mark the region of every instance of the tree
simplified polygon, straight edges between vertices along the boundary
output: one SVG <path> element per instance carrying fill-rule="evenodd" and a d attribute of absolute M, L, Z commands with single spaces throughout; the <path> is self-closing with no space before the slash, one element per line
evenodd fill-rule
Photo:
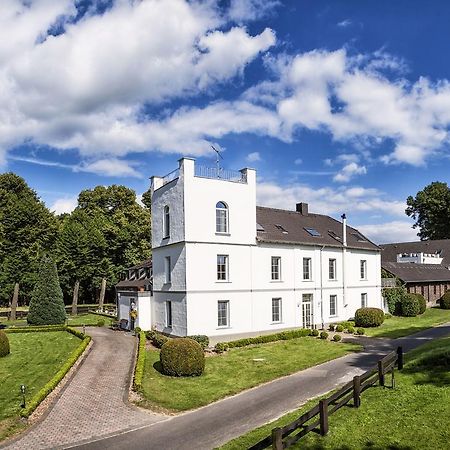
<path fill-rule="evenodd" d="M 34 325 L 43 325 L 60 324 L 64 323 L 66 316 L 63 298 L 63 294 L 59 282 L 56 265 L 50 257 L 44 256 L 41 262 L 36 284 L 33 291 L 27 318 L 28 323 Z"/>
<path fill-rule="evenodd" d="M 76 281 L 80 281 L 80 297 L 90 302 L 96 300 L 103 277 L 107 280 L 110 296 L 114 293 L 111 289 L 118 281 L 120 273 L 127 267 L 134 265 L 149 257 L 151 253 L 151 234 L 150 211 L 136 202 L 136 195 L 134 191 L 124 186 L 113 185 L 108 187 L 98 186 L 91 190 L 85 190 L 80 193 L 77 208 L 69 215 L 63 218 L 57 247 L 59 271 L 63 288 L 66 298 L 70 298 L 70 294 Z"/>
<path fill-rule="evenodd" d="M 12 297 L 15 283 L 20 283 L 20 299 L 28 301 L 35 283 L 40 260 L 44 252 L 49 251 L 53 248 L 56 240 L 58 225 L 56 218 L 45 206 L 34 191 L 26 184 L 25 180 L 13 173 L 5 173 L 0 175 L 0 304 L 8 304 Z"/>
<path fill-rule="evenodd" d="M 413 227 L 420 230 L 418 234 L 421 240 L 425 240 L 430 239 L 434 240 L 439 239 L 446 239 L 450 238 L 450 189 L 446 183 L 442 182 L 433 182 L 418 192 L 415 197 L 409 196 L 407 199 L 407 205 L 406 214 L 411 217 L 416 221 Z"/>

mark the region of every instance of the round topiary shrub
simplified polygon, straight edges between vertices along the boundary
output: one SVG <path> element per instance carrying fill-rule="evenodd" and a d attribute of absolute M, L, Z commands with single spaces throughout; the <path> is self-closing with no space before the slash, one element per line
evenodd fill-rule
<path fill-rule="evenodd" d="M 358 328 L 357 329 L 356 331 L 358 335 L 364 335 L 365 333 L 365 332 L 364 328 L 360 328 L 362 327 Z"/>
<path fill-rule="evenodd" d="M 7 335 L 4 331 L 0 330 L 0 357 L 2 357 L 7 356 L 10 352 L 10 347 L 9 340 Z"/>
<path fill-rule="evenodd" d="M 105 320 L 103 319 L 99 319 L 97 322 L 97 326 L 99 327 L 103 327 L 105 324 Z"/>
<path fill-rule="evenodd" d="M 352 334 L 356 333 L 355 332 L 355 328 L 352 326 L 348 326 L 347 329 L 347 333 Z"/>
<path fill-rule="evenodd" d="M 423 314 L 426 310 L 427 308 L 427 304 L 426 300 L 423 295 L 416 293 L 417 294 L 410 293 L 412 294 L 406 294 L 415 297 L 419 303 L 419 314 Z"/>
<path fill-rule="evenodd" d="M 355 313 L 355 323 L 357 327 L 378 327 L 383 323 L 385 318 L 384 313 L 381 309 L 378 308 L 368 307 L 358 309 Z"/>
<path fill-rule="evenodd" d="M 450 309 L 450 290 L 448 291 L 446 291 L 440 300 L 440 307 L 443 309 Z"/>
<path fill-rule="evenodd" d="M 320 334 L 320 339 L 326 340 L 328 337 L 328 333 L 326 331 L 322 331 Z"/>
<path fill-rule="evenodd" d="M 335 331 L 338 332 L 342 332 L 344 331 L 344 327 L 342 325 L 338 325 L 335 327 Z"/>
<path fill-rule="evenodd" d="M 160 354 L 160 359 L 163 371 L 166 375 L 175 376 L 198 376 L 203 373 L 205 366 L 205 358 L 203 350 L 199 343 L 189 338 L 181 338 L 177 339 L 172 339 L 168 341 L 162 346 Z"/>
<path fill-rule="evenodd" d="M 336 334 L 334 335 L 332 340 L 336 342 L 342 341 L 340 340 L 342 339 L 340 335 Z"/>
<path fill-rule="evenodd" d="M 334 331 L 335 329 L 335 325 L 334 324 L 330 324 L 328 329 L 330 330 L 328 331 Z"/>
<path fill-rule="evenodd" d="M 418 315 L 420 310 L 420 303 L 418 299 L 415 295 L 411 294 L 407 294 L 402 300 L 401 306 L 402 316 L 407 317 L 414 317 Z"/>
<path fill-rule="evenodd" d="M 313 329 L 311 332 L 311 336 L 314 336 L 315 337 L 319 336 L 319 331 L 317 329 Z"/>

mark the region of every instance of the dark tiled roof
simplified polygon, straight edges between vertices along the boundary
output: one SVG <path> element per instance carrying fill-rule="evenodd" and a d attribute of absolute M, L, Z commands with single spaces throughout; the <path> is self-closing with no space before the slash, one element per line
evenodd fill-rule
<path fill-rule="evenodd" d="M 383 262 L 382 267 L 405 282 L 433 282 L 450 281 L 450 270 L 441 265 L 431 264 L 401 263 L 393 262 Z"/>
<path fill-rule="evenodd" d="M 397 262 L 397 254 L 404 253 L 417 253 L 421 252 L 426 253 L 439 253 L 443 260 L 441 264 L 446 267 L 450 267 L 450 239 L 443 240 L 433 240 L 409 242 L 400 243 L 384 244 L 380 245 L 382 260 L 382 265 L 386 262 Z"/>
<path fill-rule="evenodd" d="M 328 216 L 310 213 L 307 215 L 303 215 L 299 212 L 262 207 L 256 207 L 256 214 L 258 230 L 264 229 L 264 231 L 257 231 L 257 241 L 266 242 L 331 246 L 338 247 L 342 247 L 342 223 Z M 379 250 L 378 246 L 367 239 L 364 235 L 354 228 L 347 226 L 347 247 L 354 248 L 372 250 Z M 311 228 L 317 230 L 321 236 L 313 236 L 307 232 L 305 228 Z M 333 237 L 333 233 L 337 238 Z"/>
<path fill-rule="evenodd" d="M 116 288 L 134 288 L 139 289 L 139 288 L 152 285 L 152 281 L 149 279 L 142 279 L 140 280 L 123 280 L 119 281 L 116 285 Z"/>
<path fill-rule="evenodd" d="M 126 270 L 138 269 L 143 268 L 147 268 L 152 267 L 152 258 L 150 258 L 134 266 L 127 268 Z"/>

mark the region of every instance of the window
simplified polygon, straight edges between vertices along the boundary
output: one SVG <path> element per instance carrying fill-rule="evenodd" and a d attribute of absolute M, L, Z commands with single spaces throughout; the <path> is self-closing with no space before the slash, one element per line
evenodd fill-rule
<path fill-rule="evenodd" d="M 358 242 L 367 242 L 367 239 L 359 233 L 357 232 L 353 232 L 350 234 L 356 238 Z"/>
<path fill-rule="evenodd" d="M 360 278 L 364 280 L 367 278 L 367 261 L 365 260 L 360 260 Z"/>
<path fill-rule="evenodd" d="M 329 280 L 335 280 L 336 278 L 336 259 L 329 259 Z"/>
<path fill-rule="evenodd" d="M 164 260 L 165 279 L 165 283 L 171 283 L 171 260 L 170 256 L 166 256 Z"/>
<path fill-rule="evenodd" d="M 337 316 L 337 295 L 330 295 L 330 317 Z"/>
<path fill-rule="evenodd" d="M 315 228 L 304 228 L 306 232 L 307 231 L 311 236 L 317 237 L 321 237 L 320 231 L 319 233 Z"/>
<path fill-rule="evenodd" d="M 172 326 L 172 302 L 170 301 L 166 301 L 165 304 L 165 326 L 169 328 L 173 327 Z"/>
<path fill-rule="evenodd" d="M 227 205 L 223 202 L 218 202 L 216 205 L 216 232 L 219 233 L 228 233 L 228 209 Z"/>
<path fill-rule="evenodd" d="M 281 225 L 277 224 L 275 224 L 275 227 L 284 234 L 288 234 L 287 230 Z"/>
<path fill-rule="evenodd" d="M 361 296 L 361 307 L 363 308 L 367 307 L 367 293 L 362 293 Z"/>
<path fill-rule="evenodd" d="M 272 257 L 271 260 L 271 279 L 274 280 L 281 280 L 281 257 Z"/>
<path fill-rule="evenodd" d="M 311 258 L 303 258 L 303 280 L 310 280 L 312 279 L 311 266 Z"/>
<path fill-rule="evenodd" d="M 228 279 L 228 255 L 217 255 L 217 280 L 220 281 L 227 281 Z"/>
<path fill-rule="evenodd" d="M 169 206 L 166 205 L 164 208 L 163 223 L 163 232 L 164 230 L 163 237 L 164 239 L 170 237 L 170 211 Z"/>
<path fill-rule="evenodd" d="M 226 301 L 218 301 L 218 327 L 228 327 L 229 325 L 229 302 L 228 300 Z"/>
<path fill-rule="evenodd" d="M 281 322 L 282 318 L 282 302 L 281 298 L 273 298 L 272 301 L 272 321 L 273 323 L 277 323 Z"/>

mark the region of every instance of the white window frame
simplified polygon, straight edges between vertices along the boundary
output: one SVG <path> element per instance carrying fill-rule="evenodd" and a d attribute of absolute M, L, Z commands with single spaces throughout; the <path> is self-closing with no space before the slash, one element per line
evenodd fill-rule
<path fill-rule="evenodd" d="M 368 303 L 368 297 L 367 293 L 361 293 L 361 308 L 363 308 L 367 307 Z"/>
<path fill-rule="evenodd" d="M 163 239 L 168 239 L 170 236 L 170 207 L 167 205 L 165 205 L 163 211 Z"/>
<path fill-rule="evenodd" d="M 217 255 L 216 276 L 216 280 L 219 282 L 225 282 L 229 281 L 229 255 L 219 254 Z M 219 258 L 224 258 L 224 260 L 220 262 Z"/>
<path fill-rule="evenodd" d="M 168 300 L 166 301 L 165 302 L 165 327 L 168 328 L 172 328 L 173 326 L 173 316 L 172 305 L 172 301 Z"/>
<path fill-rule="evenodd" d="M 271 280 L 274 281 L 281 281 L 281 257 L 279 256 L 272 256 L 271 259 Z"/>
<path fill-rule="evenodd" d="M 331 294 L 329 298 L 329 313 L 330 317 L 336 317 L 338 316 L 337 303 L 337 295 L 335 294 Z M 334 308 L 334 312 L 333 314 L 333 310 L 332 305 Z"/>
<path fill-rule="evenodd" d="M 330 258 L 329 261 L 328 268 L 329 274 L 328 274 L 330 282 L 331 281 L 337 280 L 336 273 L 337 275 L 336 268 L 337 263 L 335 258 Z"/>
<path fill-rule="evenodd" d="M 302 271 L 303 281 L 311 281 L 312 279 L 312 258 L 310 257 L 303 257 L 302 267 Z M 307 271 L 304 270 L 307 269 Z M 306 267 L 305 265 L 306 262 Z"/>
<path fill-rule="evenodd" d="M 282 321 L 282 298 L 276 297 L 278 298 L 272 298 L 272 323 L 281 323 Z"/>
<path fill-rule="evenodd" d="M 363 280 L 367 280 L 367 260 L 360 260 L 360 279 Z"/>
<path fill-rule="evenodd" d="M 227 203 L 223 201 L 216 202 L 216 234 L 229 234 L 229 209 Z M 221 203 L 224 207 L 217 206 Z M 222 219 L 224 215 L 224 220 Z"/>
<path fill-rule="evenodd" d="M 171 283 L 171 273 L 172 269 L 171 264 L 171 257 L 169 256 L 165 256 L 164 261 L 165 282 L 165 284 L 167 284 Z"/>
<path fill-rule="evenodd" d="M 217 324 L 218 328 L 229 328 L 230 326 L 230 301 L 228 300 L 219 300 L 217 303 Z M 225 315 L 222 314 L 224 310 L 221 310 L 221 306 L 225 306 Z M 224 324 L 223 319 L 225 319 L 225 323 Z"/>

